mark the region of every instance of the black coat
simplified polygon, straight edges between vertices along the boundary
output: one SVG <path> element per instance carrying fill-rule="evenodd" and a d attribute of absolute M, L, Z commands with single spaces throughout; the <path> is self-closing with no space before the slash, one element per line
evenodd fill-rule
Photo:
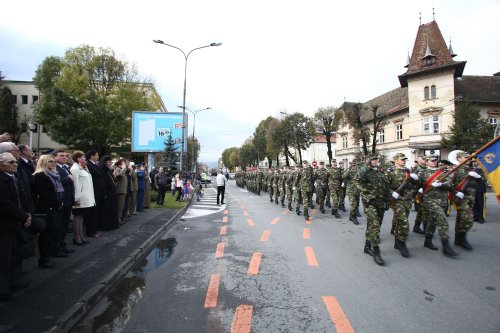
<path fill-rule="evenodd" d="M 49 213 L 50 209 L 60 209 L 63 203 L 62 200 L 57 197 L 56 189 L 49 176 L 42 172 L 41 172 L 34 175 L 34 188 L 37 195 L 37 199 L 35 205 L 35 212 L 38 213 L 45 214 Z"/>
<path fill-rule="evenodd" d="M 87 161 L 87 166 L 92 178 L 94 193 L 96 204 L 105 196 L 107 195 L 106 187 L 105 182 L 105 175 L 102 169 L 97 165 L 90 161 Z"/>
<path fill-rule="evenodd" d="M 57 166 L 57 171 L 59 174 L 61 178 L 61 182 L 63 186 L 64 190 L 63 202 L 65 207 L 71 206 L 74 204 L 75 192 L 74 183 L 72 179 L 70 177 L 70 172 L 64 168 L 58 165 Z"/>
<path fill-rule="evenodd" d="M 0 172 L 0 232 L 16 232 L 20 231 L 22 225 L 26 219 L 28 210 L 27 194 L 22 186 L 18 186 L 19 190 L 19 201 L 18 196 L 13 178 L 4 172 Z M 20 202 L 21 208 L 19 205 Z"/>

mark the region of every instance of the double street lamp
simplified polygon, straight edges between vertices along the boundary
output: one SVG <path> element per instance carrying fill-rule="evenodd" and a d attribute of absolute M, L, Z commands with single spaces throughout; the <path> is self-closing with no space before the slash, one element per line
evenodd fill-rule
<path fill-rule="evenodd" d="M 189 55 L 194 51 L 197 50 L 209 47 L 213 47 L 222 45 L 222 43 L 211 43 L 211 44 L 195 48 L 191 50 L 186 54 L 183 50 L 178 47 L 171 45 L 166 43 L 161 40 L 153 40 L 154 43 L 160 44 L 174 48 L 181 51 L 184 56 L 185 60 L 184 82 L 183 97 L 183 117 L 182 132 L 181 145 L 180 166 L 179 164 L 180 171 L 183 171 L 183 166 L 184 150 L 186 119 L 185 121 L 186 101 L 186 87 L 187 67 L 187 63 Z"/>
<path fill-rule="evenodd" d="M 196 117 L 197 113 L 203 111 L 212 109 L 211 107 L 207 107 L 202 109 L 196 110 L 194 111 L 186 107 L 180 106 L 178 106 L 178 108 L 182 108 L 184 110 L 190 111 L 193 115 L 193 132 L 192 136 L 194 141 L 195 133 L 195 129 Z M 194 172 L 197 173 L 197 167 L 196 169 L 197 163 L 197 157 L 194 162 Z"/>

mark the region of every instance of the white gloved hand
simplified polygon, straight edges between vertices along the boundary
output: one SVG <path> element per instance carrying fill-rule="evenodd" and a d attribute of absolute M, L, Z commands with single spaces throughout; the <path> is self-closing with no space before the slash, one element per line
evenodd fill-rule
<path fill-rule="evenodd" d="M 394 190 L 392 193 L 392 197 L 396 200 L 401 196 L 396 192 Z"/>
<path fill-rule="evenodd" d="M 434 181 L 431 185 L 436 188 L 443 186 L 442 185 L 442 183 L 437 181 Z"/>
<path fill-rule="evenodd" d="M 420 193 L 423 193 L 423 191 L 424 193 L 423 188 L 421 188 L 417 191 Z"/>
<path fill-rule="evenodd" d="M 342 181 L 341 187 L 345 187 L 345 183 L 343 182 Z"/>
<path fill-rule="evenodd" d="M 418 175 L 414 173 L 411 173 L 410 176 L 412 179 L 417 180 L 419 179 Z"/>
<path fill-rule="evenodd" d="M 465 198 L 464 197 L 464 193 L 460 192 L 458 192 L 454 195 L 461 199 Z"/>
<path fill-rule="evenodd" d="M 476 172 L 472 171 L 468 173 L 468 175 L 477 179 L 481 178 L 481 176 Z"/>
<path fill-rule="evenodd" d="M 294 185 L 293 190 L 294 191 L 297 189 Z"/>

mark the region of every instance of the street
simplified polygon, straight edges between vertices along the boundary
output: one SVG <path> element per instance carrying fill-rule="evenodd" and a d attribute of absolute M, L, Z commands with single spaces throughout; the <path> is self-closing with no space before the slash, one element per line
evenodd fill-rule
<path fill-rule="evenodd" d="M 456 259 L 447 258 L 441 252 L 441 244 L 434 238 L 439 251 L 432 251 L 423 247 L 424 237 L 411 232 L 407 244 L 412 258 L 405 259 L 393 248 L 394 239 L 390 232 L 392 211 L 386 212 L 381 234 L 381 253 L 387 265 L 383 267 L 376 265 L 371 257 L 363 253 L 366 219 L 362 216 L 359 227 L 348 221 L 348 212 L 335 219 L 328 208 L 324 215 L 315 208 L 309 221 L 269 201 L 266 192 L 258 196 L 237 187 L 231 180 L 226 189 L 225 205 L 216 206 L 215 189 L 208 187 L 201 202 L 194 201 L 183 218 L 165 234 L 156 249 L 132 271 L 120 286 L 98 305 L 76 331 L 84 332 L 99 328 L 129 332 L 451 332 L 500 332 L 500 246 L 497 241 L 500 234 L 500 208 L 492 194 L 488 194 L 487 223 L 473 225 L 468 239 L 475 249 L 471 252 L 452 246 L 461 255 Z M 450 238 L 453 242 L 454 211 L 449 219 Z M 412 227 L 415 215 L 413 211 L 410 216 Z"/>

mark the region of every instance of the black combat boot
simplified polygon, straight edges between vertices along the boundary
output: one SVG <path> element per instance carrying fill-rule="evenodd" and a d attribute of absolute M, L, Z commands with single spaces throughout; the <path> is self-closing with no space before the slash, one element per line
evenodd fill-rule
<path fill-rule="evenodd" d="M 409 251 L 408 250 L 404 241 L 401 241 L 397 239 L 395 239 L 395 243 L 394 248 L 399 250 L 402 256 L 406 258 L 410 257 Z"/>
<path fill-rule="evenodd" d="M 370 241 L 366 240 L 365 243 L 364 249 L 364 253 L 368 254 L 368 255 L 372 256 L 374 255 L 373 250 L 371 246 L 371 245 Z"/>
<path fill-rule="evenodd" d="M 385 263 L 383 259 L 382 259 L 380 254 L 380 250 L 378 246 L 374 246 L 373 249 L 373 258 L 376 263 L 381 266 L 383 266 Z"/>
<path fill-rule="evenodd" d="M 356 209 L 356 214 L 355 212 L 356 217 L 361 217 L 362 216 L 359 210 L 359 209 L 360 208 Z"/>
<path fill-rule="evenodd" d="M 341 204 L 340 207 L 340 209 L 344 212 L 346 212 L 345 204 Z"/>
<path fill-rule="evenodd" d="M 278 197 L 276 197 L 275 200 L 275 204 L 278 205 L 279 203 Z"/>
<path fill-rule="evenodd" d="M 325 210 L 324 205 L 320 205 L 320 212 L 324 214 L 325 212 Z"/>
<path fill-rule="evenodd" d="M 270 201 L 272 204 L 273 200 L 272 197 L 270 197 Z"/>
<path fill-rule="evenodd" d="M 337 218 L 341 218 L 338 212 L 338 209 L 332 209 L 332 215 L 333 215 Z"/>
<path fill-rule="evenodd" d="M 390 234 L 394 235 L 395 227 L 395 225 L 392 225 L 391 229 Z"/>
<path fill-rule="evenodd" d="M 283 208 L 287 207 L 286 206 L 284 202 L 284 200 L 282 200 L 281 203 L 281 207 Z"/>
<path fill-rule="evenodd" d="M 297 215 L 301 215 L 300 207 L 298 205 L 296 208 L 296 213 Z"/>
<path fill-rule="evenodd" d="M 445 256 L 452 257 L 458 256 L 458 253 L 457 253 L 450 247 L 449 242 L 447 238 L 446 238 L 441 239 L 441 240 L 443 247 L 443 253 Z"/>
<path fill-rule="evenodd" d="M 291 202 L 289 202 L 288 205 L 288 210 L 291 211 L 293 210 Z"/>
<path fill-rule="evenodd" d="M 432 234 L 428 235 L 426 234 L 425 236 L 424 247 L 426 247 L 432 250 L 438 250 L 438 246 L 437 248 L 432 242 L 433 235 Z"/>
<path fill-rule="evenodd" d="M 327 200 L 325 204 L 326 207 L 331 208 L 331 205 L 329 200 Z"/>
<path fill-rule="evenodd" d="M 311 201 L 310 208 L 313 209 L 315 208 L 315 206 Z"/>
<path fill-rule="evenodd" d="M 466 233 L 464 232 L 456 232 L 455 235 L 455 240 L 454 244 L 458 246 L 460 246 L 469 251 L 473 250 L 473 247 L 471 246 L 466 238 Z"/>
<path fill-rule="evenodd" d="M 359 223 L 357 219 L 356 213 L 355 212 L 351 212 L 350 215 L 349 220 L 353 222 L 353 224 L 358 225 L 359 225 Z"/>
<path fill-rule="evenodd" d="M 308 209 L 306 208 L 304 208 L 304 216 L 307 221 L 309 218 Z"/>

